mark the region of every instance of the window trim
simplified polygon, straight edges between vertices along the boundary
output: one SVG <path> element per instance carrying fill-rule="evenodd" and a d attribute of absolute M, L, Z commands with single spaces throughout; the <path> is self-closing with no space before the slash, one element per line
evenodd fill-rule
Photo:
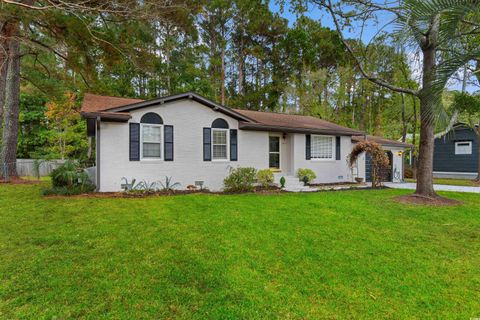
<path fill-rule="evenodd" d="M 164 131 L 163 124 L 140 123 L 140 160 L 143 161 L 160 161 L 164 159 L 164 150 L 163 152 L 164 144 Z M 143 154 L 143 146 L 144 142 L 143 133 L 143 127 L 145 126 L 156 127 L 160 128 L 160 157 L 144 157 Z M 156 143 L 154 142 L 146 142 L 149 143 Z"/>
<path fill-rule="evenodd" d="M 455 144 L 455 155 L 472 155 L 473 153 L 473 146 L 472 141 L 456 141 Z M 457 149 L 459 146 L 459 144 L 468 144 L 468 148 L 470 149 L 469 153 L 458 153 Z M 466 145 L 465 147 L 467 147 Z"/>
<path fill-rule="evenodd" d="M 229 138 L 230 132 L 229 134 L 230 129 L 220 128 L 213 128 L 212 126 L 211 131 L 211 161 L 214 162 L 229 162 L 230 160 L 230 156 L 229 152 L 230 152 Z M 214 131 L 221 131 L 226 132 L 226 144 L 225 142 L 226 148 L 226 157 L 224 158 L 215 158 L 213 152 L 214 154 L 214 142 L 213 144 Z M 217 145 L 222 145 L 220 144 L 215 144 Z"/>
<path fill-rule="evenodd" d="M 336 137 L 331 135 L 316 135 L 312 134 L 311 136 L 310 145 L 310 161 L 319 162 L 329 162 L 336 161 Z M 331 158 L 316 158 L 312 155 L 314 154 L 313 149 L 313 141 L 315 137 L 317 137 L 330 138 L 332 142 L 332 154 Z"/>

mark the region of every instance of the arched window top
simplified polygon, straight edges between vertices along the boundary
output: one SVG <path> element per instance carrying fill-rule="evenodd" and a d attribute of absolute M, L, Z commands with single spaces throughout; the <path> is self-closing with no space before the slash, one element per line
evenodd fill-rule
<path fill-rule="evenodd" d="M 141 123 L 154 124 L 163 124 L 163 120 L 162 119 L 158 114 L 151 112 L 144 114 L 141 119 Z"/>
<path fill-rule="evenodd" d="M 228 129 L 229 128 L 228 124 L 224 119 L 218 118 L 212 122 L 212 128 Z"/>

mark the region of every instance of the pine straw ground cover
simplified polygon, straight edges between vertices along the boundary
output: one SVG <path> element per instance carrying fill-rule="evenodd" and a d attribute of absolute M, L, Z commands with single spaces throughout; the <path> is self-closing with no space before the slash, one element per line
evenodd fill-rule
<path fill-rule="evenodd" d="M 400 204 L 392 199 L 409 192 L 402 190 L 371 190 L 293 194 L 192 195 L 135 199 L 109 198 L 48 198 L 40 196 L 40 187 L 33 185 L 0 185 L 0 319 L 66 319 L 71 318 L 114 319 L 166 318 L 199 319 L 279 318 L 284 319 L 316 318 L 345 319 L 414 318 L 465 319 L 480 317 L 480 197 L 475 194 L 441 193 L 463 203 L 456 206 L 436 207 Z"/>

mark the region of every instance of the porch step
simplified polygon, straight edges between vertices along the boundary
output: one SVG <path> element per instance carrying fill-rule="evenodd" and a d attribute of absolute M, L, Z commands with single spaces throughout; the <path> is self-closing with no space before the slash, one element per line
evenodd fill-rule
<path fill-rule="evenodd" d="M 275 173 L 274 176 L 274 183 L 280 186 L 280 180 L 283 176 L 285 179 L 285 187 L 288 188 L 297 188 L 304 187 L 304 183 L 298 179 L 299 178 L 291 175 L 287 175 L 280 173 Z"/>

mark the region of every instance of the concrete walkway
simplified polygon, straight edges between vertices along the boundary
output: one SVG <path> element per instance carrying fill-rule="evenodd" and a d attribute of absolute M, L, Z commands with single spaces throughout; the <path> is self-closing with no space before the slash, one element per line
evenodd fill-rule
<path fill-rule="evenodd" d="M 437 191 L 446 191 L 457 192 L 476 193 L 480 193 L 480 187 L 457 186 L 445 185 L 441 185 L 435 184 L 434 186 L 434 190 Z M 388 182 L 383 184 L 385 185 L 385 186 L 390 188 L 401 189 L 415 190 L 416 188 L 416 184 L 414 183 L 394 183 Z"/>

